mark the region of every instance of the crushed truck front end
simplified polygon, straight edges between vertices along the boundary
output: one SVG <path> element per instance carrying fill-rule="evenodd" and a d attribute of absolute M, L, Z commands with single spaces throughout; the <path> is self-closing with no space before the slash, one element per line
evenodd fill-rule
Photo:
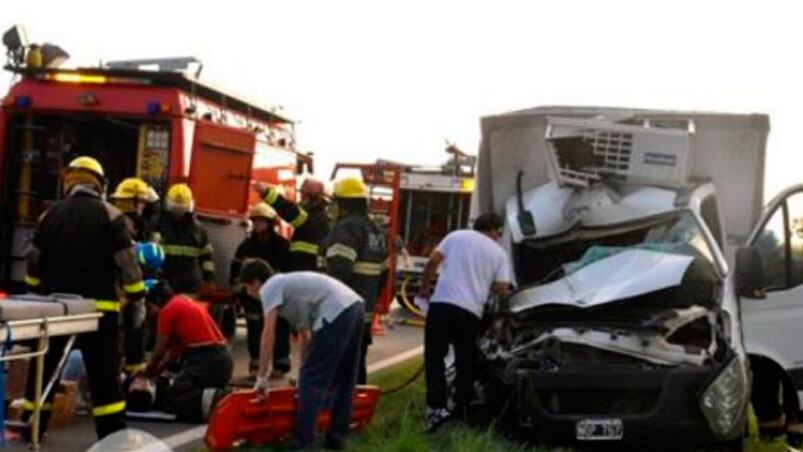
<path fill-rule="evenodd" d="M 739 441 L 742 436 L 749 394 L 749 372 L 743 347 L 737 307 L 726 262 L 703 218 L 689 206 L 678 206 L 712 190 L 710 186 L 690 191 L 683 200 L 675 190 L 639 187 L 614 192 L 605 187 L 585 190 L 582 196 L 570 195 L 556 206 L 562 187 L 548 185 L 524 196 L 524 203 L 532 212 L 543 212 L 547 205 L 559 212 L 581 212 L 567 224 L 556 220 L 551 226 L 541 225 L 545 238 L 526 238 L 515 232 L 516 206 L 509 206 L 508 215 L 513 260 L 519 287 L 509 298 L 494 303 L 480 346 L 485 364 L 481 384 L 484 401 L 493 404 L 503 401 L 509 422 L 544 442 L 633 446 L 661 443 L 671 447 Z"/>

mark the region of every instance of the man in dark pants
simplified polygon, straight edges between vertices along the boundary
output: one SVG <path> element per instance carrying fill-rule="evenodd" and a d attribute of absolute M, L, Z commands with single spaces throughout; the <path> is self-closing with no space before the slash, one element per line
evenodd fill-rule
<path fill-rule="evenodd" d="M 95 300 L 97 311 L 102 312 L 97 331 L 80 335 L 77 344 L 82 352 L 89 382 L 96 430 L 99 439 L 125 428 L 125 402 L 120 383 L 120 358 L 118 354 L 120 305 L 117 295 L 120 287 L 126 298 L 124 313 L 136 327 L 142 326 L 145 318 L 144 296 L 145 288 L 140 269 L 135 259 L 132 239 L 123 214 L 115 207 L 101 200 L 105 189 L 105 178 L 102 166 L 92 157 L 80 157 L 73 160 L 65 171 L 63 185 L 65 199 L 52 207 L 40 218 L 28 253 L 26 282 L 32 291 L 44 294 L 59 293 L 77 294 Z M 45 379 L 49 378 L 57 366 L 62 351 L 66 342 L 66 338 L 52 338 L 45 360 Z M 34 402 L 35 374 L 31 372 L 28 379 L 23 419 L 27 420 L 35 407 Z M 41 425 L 43 433 L 49 417 L 47 409 L 55 394 L 52 390 L 45 402 Z"/>
<path fill-rule="evenodd" d="M 240 272 L 243 261 L 249 258 L 259 258 L 265 260 L 271 267 L 280 271 L 286 271 L 289 243 L 286 239 L 276 232 L 277 214 L 267 203 L 260 202 L 252 207 L 248 216 L 252 223 L 252 232 L 238 247 L 230 267 L 230 281 L 231 287 L 237 287 L 237 278 Z M 248 351 L 250 356 L 249 373 L 255 373 L 258 366 L 261 333 L 263 329 L 263 314 L 261 301 L 240 290 L 236 290 L 235 294 L 244 312 L 246 321 Z M 280 318 L 277 322 L 277 339 L 274 351 L 273 364 L 278 374 L 284 374 L 290 371 L 290 356 L 289 327 L 286 321 Z"/>
<path fill-rule="evenodd" d="M 473 388 L 476 371 L 477 345 L 480 321 L 483 315 L 485 304 L 491 292 L 502 294 L 508 293 L 510 284 L 508 257 L 497 241 L 501 235 L 503 223 L 496 214 L 483 214 L 475 220 L 474 230 L 461 230 L 452 232 L 443 239 L 432 254 L 423 274 L 419 296 L 431 300 L 427 315 L 425 331 L 425 366 L 427 390 L 427 411 L 426 428 L 428 432 L 433 432 L 441 425 L 454 417 L 460 419 L 465 417 L 466 410 L 473 397 Z M 454 410 L 448 410 L 448 397 L 444 361 L 449 345 L 454 347 L 456 368 Z M 441 264 L 441 270 L 434 293 L 430 296 L 430 284 Z"/>
<path fill-rule="evenodd" d="M 315 447 L 315 427 L 318 413 L 323 406 L 326 394 L 332 390 L 331 426 L 327 433 L 325 446 L 330 449 L 344 449 L 351 417 L 352 403 L 358 368 L 363 324 L 363 303 L 359 295 L 338 280 L 316 272 L 294 272 L 271 276 L 272 270 L 263 260 L 252 260 L 245 263 L 240 278 L 250 294 L 262 300 L 265 316 L 265 324 L 262 339 L 259 369 L 255 386 L 257 390 L 267 390 L 270 384 L 268 378 L 274 340 L 276 319 L 280 314 L 297 330 L 301 339 L 303 362 L 300 369 L 298 391 L 298 403 L 295 428 L 291 448 L 306 449 Z"/>
<path fill-rule="evenodd" d="M 180 361 L 180 369 L 168 391 L 165 405 L 168 411 L 176 414 L 180 420 L 188 422 L 202 422 L 208 420 L 214 405 L 225 392 L 233 370 L 233 362 L 222 334 L 204 306 L 183 295 L 175 295 L 159 310 L 156 346 L 152 357 L 141 375 L 151 378 L 156 377 L 172 362 Z"/>

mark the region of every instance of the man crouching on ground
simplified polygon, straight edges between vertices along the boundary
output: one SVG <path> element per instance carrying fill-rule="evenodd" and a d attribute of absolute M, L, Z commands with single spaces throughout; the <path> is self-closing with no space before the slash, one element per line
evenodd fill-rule
<path fill-rule="evenodd" d="M 289 448 L 307 449 L 315 447 L 315 429 L 317 416 L 324 403 L 324 397 L 330 388 L 333 394 L 330 429 L 327 434 L 325 446 L 330 449 L 340 450 L 344 448 L 351 418 L 352 402 L 358 370 L 363 324 L 363 302 L 359 295 L 340 281 L 320 273 L 304 271 L 273 275 L 273 271 L 265 261 L 258 259 L 244 261 L 240 279 L 248 293 L 262 302 L 265 318 L 261 341 L 259 364 L 255 389 L 265 391 L 271 386 L 268 379 L 273 351 L 277 317 L 281 316 L 300 334 L 303 359 L 299 374 L 298 405 L 294 435 Z"/>

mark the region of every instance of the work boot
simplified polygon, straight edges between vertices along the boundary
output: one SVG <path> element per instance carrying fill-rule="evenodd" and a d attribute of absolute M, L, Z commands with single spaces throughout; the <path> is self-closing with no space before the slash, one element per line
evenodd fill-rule
<path fill-rule="evenodd" d="M 435 433 L 440 427 L 453 419 L 452 413 L 445 408 L 427 408 L 427 412 L 425 426 L 426 433 Z"/>
<path fill-rule="evenodd" d="M 343 438 L 327 435 L 325 439 L 324 445 L 324 449 L 338 451 L 342 450 L 346 450 L 347 446 L 347 441 Z"/>

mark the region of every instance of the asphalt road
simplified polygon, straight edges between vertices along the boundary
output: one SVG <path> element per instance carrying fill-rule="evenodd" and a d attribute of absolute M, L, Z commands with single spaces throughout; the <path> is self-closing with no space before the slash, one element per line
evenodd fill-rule
<path fill-rule="evenodd" d="M 396 362 L 420 353 L 423 342 L 423 328 L 405 325 L 391 321 L 385 328 L 386 334 L 374 338 L 374 342 L 369 352 L 369 371 L 376 371 L 392 365 Z M 202 425 L 165 422 L 129 422 L 127 427 L 144 431 L 163 441 L 176 451 L 195 451 L 203 449 L 202 437 L 206 427 Z M 76 418 L 75 423 L 65 428 L 49 431 L 42 444 L 42 450 L 56 450 L 60 452 L 85 451 L 96 441 L 92 419 L 86 417 Z M 238 327 L 233 350 L 235 361 L 234 379 L 247 377 L 248 356 L 246 346 L 246 335 L 244 327 Z M 11 441 L 6 449 L 11 452 L 28 451 L 27 445 Z M 404 313 L 400 311 L 393 311 L 390 319 L 403 317 Z M 296 355 L 293 363 L 300 362 Z"/>

